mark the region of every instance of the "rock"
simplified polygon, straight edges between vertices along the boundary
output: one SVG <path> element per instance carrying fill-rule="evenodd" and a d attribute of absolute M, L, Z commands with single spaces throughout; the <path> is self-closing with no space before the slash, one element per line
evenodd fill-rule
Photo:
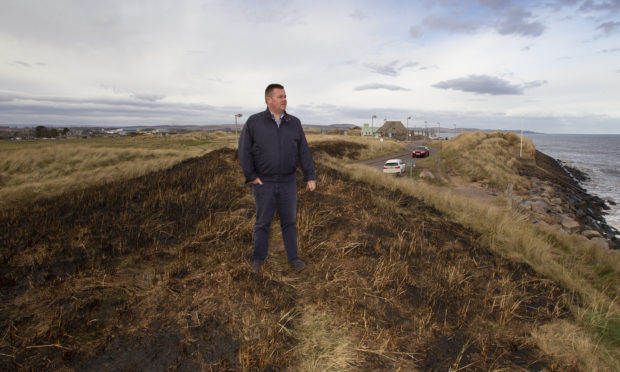
<path fill-rule="evenodd" d="M 542 186 L 543 192 L 551 195 L 554 193 L 554 189 L 553 186 L 546 184 Z"/>
<path fill-rule="evenodd" d="M 595 243 L 602 248 L 607 249 L 609 249 L 609 244 L 607 240 L 603 238 L 599 237 L 600 238 L 594 238 L 590 240 Z"/>
<path fill-rule="evenodd" d="M 531 206 L 532 211 L 533 211 L 540 214 L 545 214 L 547 210 L 547 203 L 546 203 L 542 200 L 536 200 Z"/>
<path fill-rule="evenodd" d="M 588 174 L 576 168 L 563 164 L 565 169 L 578 181 L 582 182 L 586 181 L 590 181 L 591 179 Z"/>
<path fill-rule="evenodd" d="M 602 237 L 600 233 L 598 231 L 592 230 L 586 230 L 581 233 L 584 237 L 585 237 L 589 239 L 597 238 L 601 238 Z"/>
<path fill-rule="evenodd" d="M 427 170 L 429 169 L 425 169 L 420 173 L 419 177 L 423 179 L 428 179 L 432 180 L 435 178 L 431 171 Z"/>
<path fill-rule="evenodd" d="M 553 213 L 558 214 L 562 214 L 564 213 L 562 207 L 558 205 L 553 205 L 548 209 Z"/>
<path fill-rule="evenodd" d="M 569 232 L 573 233 L 578 231 L 580 227 L 579 223 L 573 219 L 567 216 L 564 216 L 561 221 L 562 228 Z"/>
<path fill-rule="evenodd" d="M 511 198 L 512 206 L 516 208 L 516 207 L 520 206 L 523 202 L 524 201 L 523 198 L 517 195 L 513 195 L 512 200 Z"/>
<path fill-rule="evenodd" d="M 526 200 L 519 204 L 519 207 L 523 210 L 531 210 L 532 208 L 532 202 L 530 200 Z"/>
<path fill-rule="evenodd" d="M 558 215 L 553 215 L 552 214 L 551 219 L 559 225 L 561 225 L 562 220 L 564 217 L 563 215 L 557 214 Z"/>

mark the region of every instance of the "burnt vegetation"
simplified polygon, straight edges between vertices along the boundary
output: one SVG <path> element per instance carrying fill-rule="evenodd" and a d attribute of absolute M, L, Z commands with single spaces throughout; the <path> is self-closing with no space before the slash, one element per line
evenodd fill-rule
<path fill-rule="evenodd" d="M 545 356 L 528 337 L 535 327 L 567 316 L 570 298 L 559 285 L 536 274 L 528 266 L 499 257 L 484 247 L 476 233 L 450 221 L 421 201 L 396 191 L 353 181 L 317 161 L 318 190 L 308 194 L 300 173 L 298 219 L 300 254 L 310 265 L 299 274 L 287 266 L 278 235 L 273 239 L 270 256 L 260 276 L 250 272 L 254 204 L 232 150 L 221 149 L 138 178 L 85 189 L 46 201 L 0 211 L 1 287 L 0 324 L 0 370 L 185 370 L 303 370 L 309 357 L 316 370 L 329 369 L 324 360 L 350 355 L 337 369 L 368 370 L 400 369 L 441 370 L 577 370 L 577 366 Z M 315 160 L 323 153 L 353 158 L 360 149 L 348 143 L 313 144 Z M 320 338 L 307 323 L 310 316 L 319 323 L 328 331 Z M 328 347 L 343 334 L 347 337 L 346 350 Z M 279 233 L 274 219 L 273 236 Z"/>

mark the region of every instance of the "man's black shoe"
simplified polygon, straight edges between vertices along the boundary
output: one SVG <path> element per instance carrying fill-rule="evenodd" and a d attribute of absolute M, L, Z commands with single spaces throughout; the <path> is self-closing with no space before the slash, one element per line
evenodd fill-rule
<path fill-rule="evenodd" d="M 294 268 L 298 271 L 299 271 L 303 270 L 306 266 L 306 265 L 302 260 L 298 259 L 296 259 L 291 263 Z"/>
<path fill-rule="evenodd" d="M 251 267 L 252 271 L 255 271 L 253 272 L 257 273 L 259 272 L 261 267 L 263 263 L 263 262 L 258 261 L 254 261 Z"/>

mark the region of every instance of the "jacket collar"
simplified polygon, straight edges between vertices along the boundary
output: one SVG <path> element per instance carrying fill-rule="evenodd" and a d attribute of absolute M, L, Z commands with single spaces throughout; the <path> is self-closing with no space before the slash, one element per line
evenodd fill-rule
<path fill-rule="evenodd" d="M 282 112 L 281 121 L 287 121 L 289 120 L 288 116 L 289 116 L 286 110 Z M 272 114 L 268 107 L 267 107 L 265 111 L 265 115 L 267 115 L 267 117 L 272 118 Z"/>

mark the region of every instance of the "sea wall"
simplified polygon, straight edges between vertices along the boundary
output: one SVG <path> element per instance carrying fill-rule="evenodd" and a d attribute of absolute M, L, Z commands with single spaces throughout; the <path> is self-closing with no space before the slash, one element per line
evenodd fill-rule
<path fill-rule="evenodd" d="M 535 153 L 535 164 L 525 166 L 522 171 L 522 175 L 527 176 L 531 183 L 528 193 L 517 195 L 511 192 L 510 187 L 506 192 L 509 206 L 516 211 L 524 213 L 532 223 L 552 226 L 557 229 L 569 233 L 578 233 L 595 242 L 604 248 L 620 249 L 620 242 L 617 236 L 619 232 L 605 221 L 604 211 L 610 209 L 605 201 L 598 197 L 589 194 L 585 189 L 581 187 L 578 180 L 558 161 L 539 151 Z M 579 172 L 578 176 L 583 178 L 583 173 Z"/>

